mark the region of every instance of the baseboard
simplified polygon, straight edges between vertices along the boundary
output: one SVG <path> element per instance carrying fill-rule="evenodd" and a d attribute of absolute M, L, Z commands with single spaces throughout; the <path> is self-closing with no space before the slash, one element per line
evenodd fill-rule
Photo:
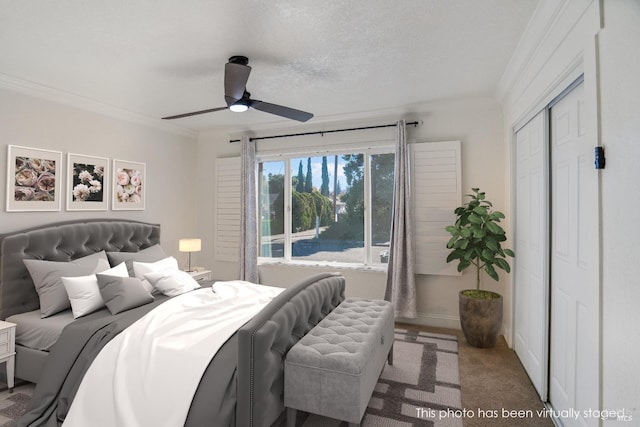
<path fill-rule="evenodd" d="M 504 338 L 506 342 L 508 347 L 513 349 L 512 334 L 512 332 L 510 328 L 505 325 L 503 325 L 502 332 Z"/>
<path fill-rule="evenodd" d="M 405 318 L 395 318 L 396 322 L 426 326 L 443 328 L 454 329 L 460 329 L 460 322 L 459 317 L 455 316 L 424 313 L 418 313 L 418 317 L 413 319 Z"/>
<path fill-rule="evenodd" d="M 399 323 L 412 324 L 423 326 L 435 327 L 452 329 L 461 330 L 459 317 L 455 316 L 424 313 L 418 313 L 418 317 L 414 319 L 406 318 L 398 318 L 394 319 Z M 504 337 L 508 347 L 513 348 L 511 337 L 511 329 L 504 325 L 503 325 L 501 333 Z"/>

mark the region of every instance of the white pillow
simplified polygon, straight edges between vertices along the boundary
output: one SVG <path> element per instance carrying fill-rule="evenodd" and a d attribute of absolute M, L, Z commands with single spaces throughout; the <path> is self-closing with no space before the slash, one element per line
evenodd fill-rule
<path fill-rule="evenodd" d="M 189 273 L 175 269 L 169 269 L 161 271 L 148 273 L 144 276 L 156 289 L 165 295 L 170 296 L 176 296 L 189 291 L 199 288 L 201 287 Z"/>
<path fill-rule="evenodd" d="M 154 292 L 154 287 L 145 277 L 146 274 L 170 269 L 175 270 L 179 270 L 178 263 L 174 257 L 168 257 L 155 262 L 147 263 L 133 261 L 133 269 L 135 277 L 141 280 L 146 289 L 150 292 Z"/>
<path fill-rule="evenodd" d="M 105 302 L 101 296 L 96 275 L 92 275 L 76 277 L 61 277 L 62 281 L 69 298 L 74 319 L 91 313 L 105 306 Z M 128 277 L 128 271 L 124 262 L 114 267 L 99 273 L 102 274 L 121 277 Z"/>

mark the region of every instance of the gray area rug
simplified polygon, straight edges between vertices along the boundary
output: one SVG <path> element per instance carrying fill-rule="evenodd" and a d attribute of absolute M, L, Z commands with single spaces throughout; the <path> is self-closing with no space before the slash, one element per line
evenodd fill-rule
<path fill-rule="evenodd" d="M 394 347 L 394 366 L 386 365 L 382 373 L 362 422 L 363 427 L 408 427 L 415 426 L 458 427 L 462 426 L 461 411 L 461 398 L 458 365 L 458 346 L 457 337 L 410 330 L 396 329 Z M 297 425 L 305 427 L 314 427 L 347 426 L 348 423 L 314 415 L 298 416 Z"/>
<path fill-rule="evenodd" d="M 0 427 L 12 427 L 16 425 L 17 420 L 25 411 L 34 389 L 34 384 L 23 382 L 16 382 L 13 393 L 9 393 L 5 386 L 0 389 Z"/>
<path fill-rule="evenodd" d="M 461 406 L 461 400 L 458 364 L 458 346 L 457 337 L 402 329 L 396 329 L 394 347 L 394 366 L 386 365 L 370 401 L 362 423 L 363 427 L 419 427 L 423 426 L 446 427 L 462 427 L 462 419 L 458 417 Z M 0 391 L 0 427 L 12 427 L 24 411 L 32 393 L 34 385 L 29 383 L 16 384 L 14 392 Z M 316 427 L 347 426 L 347 423 L 315 415 L 299 414 L 297 426 Z"/>

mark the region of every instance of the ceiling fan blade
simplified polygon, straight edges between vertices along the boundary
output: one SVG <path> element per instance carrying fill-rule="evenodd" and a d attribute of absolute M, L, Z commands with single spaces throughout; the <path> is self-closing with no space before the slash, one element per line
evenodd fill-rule
<path fill-rule="evenodd" d="M 225 99 L 228 105 L 230 105 L 234 102 L 242 98 L 245 91 L 246 85 L 251 71 L 251 67 L 245 64 L 240 63 L 228 62 L 225 66 L 224 88 L 225 94 Z M 234 100 L 231 103 L 230 100 Z"/>
<path fill-rule="evenodd" d="M 241 98 L 236 99 L 229 96 L 225 96 L 225 102 L 226 102 L 228 106 L 230 106 L 238 101 Z"/>
<path fill-rule="evenodd" d="M 224 96 L 227 107 L 222 107 L 165 117 L 162 118 L 167 120 L 187 117 L 217 111 L 228 109 L 239 112 L 244 111 L 249 107 L 265 112 L 301 122 L 305 122 L 312 118 L 313 114 L 311 113 L 279 105 L 251 99 L 251 95 L 246 89 L 246 85 L 252 68 L 248 65 L 248 58 L 240 55 L 230 57 L 228 62 L 225 66 L 224 87 Z"/>
<path fill-rule="evenodd" d="M 225 110 L 229 108 L 227 107 L 219 107 L 217 108 L 216 108 L 204 110 L 193 112 L 180 114 L 178 115 L 164 117 L 161 119 L 165 120 L 169 120 L 187 117 L 197 115 L 213 112 L 218 111 Z"/>
<path fill-rule="evenodd" d="M 256 100 L 251 100 L 251 108 L 283 117 L 295 120 L 302 122 L 306 122 L 313 117 L 312 113 L 307 112 L 279 105 Z"/>

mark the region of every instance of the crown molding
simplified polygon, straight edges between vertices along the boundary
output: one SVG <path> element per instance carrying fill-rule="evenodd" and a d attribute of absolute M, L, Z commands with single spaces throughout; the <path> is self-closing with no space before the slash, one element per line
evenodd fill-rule
<path fill-rule="evenodd" d="M 554 0 L 548 1 L 542 0 L 535 9 L 534 13 L 517 45 L 515 50 L 505 69 L 496 89 L 495 97 L 501 104 L 515 84 L 519 77 L 532 62 L 552 32 L 554 28 L 558 25 L 559 19 L 563 12 L 573 0 Z"/>
<path fill-rule="evenodd" d="M 152 118 L 97 101 L 53 88 L 0 73 L 0 88 L 47 100 L 79 109 L 96 113 L 120 120 L 156 129 L 161 131 L 189 137 L 193 138 L 197 138 L 198 132 L 194 130 L 181 127 L 165 122 L 160 119 Z"/>

